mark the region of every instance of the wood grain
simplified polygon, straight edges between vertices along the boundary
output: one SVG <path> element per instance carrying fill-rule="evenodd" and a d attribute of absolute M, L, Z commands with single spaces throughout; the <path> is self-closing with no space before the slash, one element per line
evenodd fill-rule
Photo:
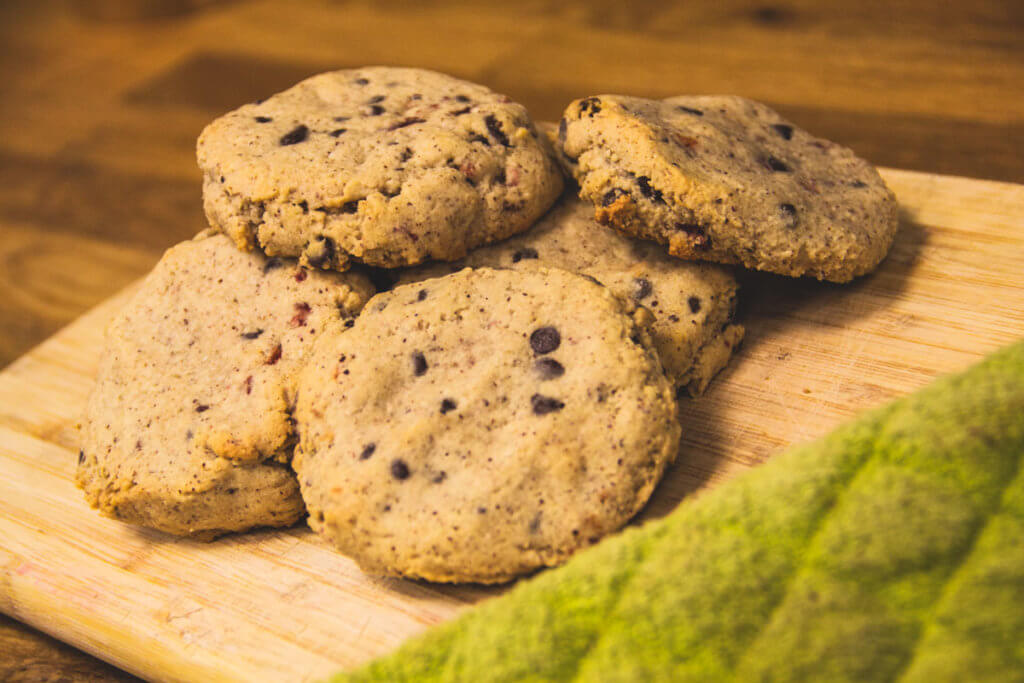
<path fill-rule="evenodd" d="M 0 609 L 137 675 L 158 680 L 310 680 L 363 662 L 480 600 L 505 589 L 440 585 L 370 578 L 303 527 L 239 534 L 205 544 L 133 528 L 90 512 L 72 482 L 78 445 L 76 427 L 98 363 L 105 323 L 132 292 L 131 288 L 96 308 L 0 373 L 0 549 Z M 1024 336 L 1021 274 L 1024 270 L 1024 186 L 887 170 L 884 177 L 900 198 L 904 221 L 894 249 L 878 271 L 847 287 L 765 275 L 747 275 L 742 286 L 748 335 L 736 358 L 704 396 L 684 404 L 682 454 L 638 522 L 663 515 L 704 489 L 766 459 L 792 443 L 813 439 L 859 412 L 916 389 L 941 374 L 963 369 L 985 354 Z"/>
<path fill-rule="evenodd" d="M 1015 0 L 936 3 L 925 0 L 871 0 L 855 3 L 820 3 L 813 0 L 707 0 L 688 3 L 525 0 L 514 5 L 477 3 L 470 0 L 290 3 L 213 0 L 5 0 L 0 11 L 0 368 L 148 270 L 165 248 L 203 227 L 193 141 L 204 124 L 220 113 L 324 69 L 378 63 L 424 66 L 483 82 L 524 102 L 537 118 L 556 118 L 566 103 L 577 96 L 612 91 L 652 96 L 704 92 L 734 92 L 762 99 L 812 131 L 845 143 L 877 164 L 1024 183 L 1024 40 L 1024 5 Z M 81 677 L 62 649 L 23 628 L 21 646 L 0 647 L 0 680 L 33 662 L 29 679 Z M 0 637 L 16 638 L 19 625 L 0 623 Z M 777 303 L 755 298 L 756 306 Z M 83 657 L 83 666 L 101 666 Z"/>

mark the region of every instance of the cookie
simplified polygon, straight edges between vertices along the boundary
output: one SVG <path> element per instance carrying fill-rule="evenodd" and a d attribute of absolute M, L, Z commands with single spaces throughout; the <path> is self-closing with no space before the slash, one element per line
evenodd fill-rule
<path fill-rule="evenodd" d="M 204 174 L 204 208 L 212 226 L 230 235 L 242 249 L 260 248 L 268 254 L 300 257 L 304 264 L 344 271 L 353 260 L 384 268 L 416 264 L 428 259 L 454 260 L 476 246 L 507 237 L 528 228 L 558 197 L 564 182 L 546 139 L 540 138 L 524 107 L 482 86 L 420 69 L 372 67 L 318 74 L 266 100 L 241 107 L 209 124 L 198 139 L 197 157 Z"/>
<path fill-rule="evenodd" d="M 301 435 L 294 464 L 310 514 L 310 525 L 371 573 L 447 581 L 501 582 L 543 566 L 557 565 L 575 551 L 621 526 L 642 507 L 677 450 L 680 433 L 671 385 L 662 372 L 644 326 L 649 314 L 622 301 L 594 282 L 562 270 L 467 269 L 448 276 L 397 287 L 372 299 L 351 329 L 336 328 L 319 340 L 299 381 L 295 418 Z"/>
<path fill-rule="evenodd" d="M 712 264 L 682 261 L 665 254 L 660 244 L 628 238 L 596 222 L 592 205 L 566 194 L 552 210 L 527 232 L 496 244 L 477 249 L 455 264 L 432 264 L 403 271 L 399 281 L 405 283 L 439 275 L 464 267 L 559 268 L 593 277 L 621 298 L 631 299 L 653 312 L 654 320 L 650 326 L 651 338 L 667 373 L 680 389 L 694 396 L 703 392 L 714 375 L 725 366 L 744 335 L 744 327 L 733 322 L 738 284 L 727 268 Z"/>
<path fill-rule="evenodd" d="M 290 384 L 312 344 L 328 323 L 351 319 L 373 293 L 368 280 L 358 273 L 323 273 L 298 266 L 297 262 L 238 251 L 227 237 L 207 232 L 168 251 L 109 328 L 96 385 L 87 403 L 77 481 L 90 504 L 114 518 L 176 534 L 207 538 L 256 526 L 282 526 L 293 523 L 305 512 L 296 481 L 288 465 L 295 438 L 290 412 Z"/>
<path fill-rule="evenodd" d="M 596 206 L 596 219 L 624 233 L 665 243 L 673 256 L 726 263 L 792 276 L 810 276 L 844 283 L 873 269 L 887 254 L 898 228 L 896 199 L 874 168 L 845 147 L 813 136 L 788 122 L 763 104 L 732 96 L 692 96 L 656 100 L 610 95 L 576 100 L 566 110 L 557 136 L 561 159 L 580 185 L 580 195 Z"/>

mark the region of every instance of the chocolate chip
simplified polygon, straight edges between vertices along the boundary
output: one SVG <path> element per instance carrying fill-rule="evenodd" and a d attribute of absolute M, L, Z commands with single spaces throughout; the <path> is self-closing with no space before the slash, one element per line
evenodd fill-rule
<path fill-rule="evenodd" d="M 510 147 L 510 141 L 495 116 L 492 114 L 485 117 L 485 125 L 490 133 L 503 147 Z"/>
<path fill-rule="evenodd" d="M 652 285 L 646 278 L 638 277 L 633 280 L 633 288 L 631 293 L 633 298 L 637 300 L 640 300 L 650 295 L 652 291 Z"/>
<path fill-rule="evenodd" d="M 424 354 L 420 351 L 416 351 L 411 355 L 414 373 L 417 376 L 422 376 L 427 371 L 428 367 Z"/>
<path fill-rule="evenodd" d="M 636 182 L 639 187 L 642 194 L 647 198 L 657 203 L 665 204 L 661 190 L 653 189 L 650 185 L 650 179 L 646 176 L 636 176 Z"/>
<path fill-rule="evenodd" d="M 765 160 L 766 167 L 775 172 L 790 172 L 790 167 L 782 161 L 773 156 L 768 156 Z"/>
<path fill-rule="evenodd" d="M 601 111 L 601 100 L 596 97 L 591 97 L 581 100 L 578 106 L 581 118 L 585 114 L 592 118 L 593 116 Z"/>
<path fill-rule="evenodd" d="M 366 460 L 370 458 L 374 453 L 376 449 L 376 444 L 372 442 L 365 445 L 359 456 L 359 460 Z"/>
<path fill-rule="evenodd" d="M 697 109 L 688 107 L 680 105 L 677 105 L 676 109 L 681 112 L 686 113 L 697 116 L 703 116 L 704 111 Z"/>
<path fill-rule="evenodd" d="M 485 137 L 477 133 L 471 133 L 468 137 L 469 142 L 479 142 L 489 147 L 491 142 Z"/>
<path fill-rule="evenodd" d="M 427 290 L 423 289 L 418 292 L 417 299 L 417 301 L 423 301 L 427 298 L 428 294 Z"/>
<path fill-rule="evenodd" d="M 301 200 L 298 205 L 302 210 L 304 214 L 307 214 L 309 210 L 308 202 L 305 200 Z"/>
<path fill-rule="evenodd" d="M 355 322 L 354 318 L 350 318 L 346 320 L 345 319 L 344 326 L 346 328 L 350 328 L 354 326 Z"/>
<path fill-rule="evenodd" d="M 354 83 L 358 85 L 367 85 L 370 81 L 366 78 L 361 78 L 354 79 Z"/>
<path fill-rule="evenodd" d="M 457 405 L 455 401 L 448 398 L 442 400 L 440 407 L 440 413 L 445 414 L 455 409 Z"/>
<path fill-rule="evenodd" d="M 564 118 L 562 118 L 559 123 L 557 136 L 560 144 L 564 145 L 566 140 L 567 132 L 567 120 Z"/>
<path fill-rule="evenodd" d="M 795 227 L 798 221 L 798 217 L 796 207 L 790 203 L 783 203 L 779 205 L 780 214 L 786 227 L 791 228 Z"/>
<path fill-rule="evenodd" d="M 277 257 L 273 257 L 268 259 L 265 263 L 263 267 L 263 273 L 265 274 L 274 269 L 281 267 L 283 264 L 281 259 Z"/>
<path fill-rule="evenodd" d="M 397 459 L 391 462 L 390 470 L 393 477 L 399 480 L 407 479 L 410 475 L 410 470 L 407 464 L 402 459 Z"/>
<path fill-rule="evenodd" d="M 675 229 L 686 233 L 690 238 L 694 249 L 703 251 L 711 248 L 711 242 L 710 237 L 706 234 L 704 226 L 697 224 L 692 224 L 677 222 L 675 225 Z"/>
<path fill-rule="evenodd" d="M 536 370 L 543 380 L 554 379 L 563 375 L 565 371 L 563 366 L 557 361 L 551 358 L 542 358 L 537 360 L 534 366 Z"/>
<path fill-rule="evenodd" d="M 536 329 L 532 332 L 529 339 L 530 346 L 536 354 L 544 354 L 549 353 L 557 349 L 560 345 L 560 335 L 557 329 L 551 326 L 547 326 Z"/>
<path fill-rule="evenodd" d="M 355 200 L 344 203 L 340 208 L 338 212 L 345 214 L 353 214 L 357 212 L 358 208 L 359 200 Z"/>
<path fill-rule="evenodd" d="M 563 402 L 557 399 L 551 397 L 547 397 L 539 394 L 534 394 L 531 398 L 531 403 L 533 412 L 538 415 L 542 415 L 561 410 L 564 406 Z"/>
<path fill-rule="evenodd" d="M 608 207 L 615 203 L 618 198 L 627 194 L 625 191 L 619 188 L 613 188 L 604 194 L 601 200 L 602 207 Z"/>
<path fill-rule="evenodd" d="M 694 314 L 698 313 L 701 309 L 701 299 L 696 296 L 692 296 L 688 298 L 688 304 L 690 311 Z"/>
<path fill-rule="evenodd" d="M 470 112 L 472 108 L 468 106 L 451 112 L 450 113 L 451 116 L 460 116 Z"/>
<path fill-rule="evenodd" d="M 346 116 L 337 116 L 332 119 L 337 122 L 344 122 L 348 121 L 352 117 Z"/>
<path fill-rule="evenodd" d="M 407 161 L 413 156 L 413 152 L 410 148 L 406 147 L 402 152 L 399 158 L 401 163 L 403 163 Z"/>
<path fill-rule="evenodd" d="M 793 132 L 793 126 L 788 125 L 784 124 L 773 124 L 771 127 L 784 139 L 788 141 L 792 138 Z"/>
<path fill-rule="evenodd" d="M 329 135 L 336 138 L 345 133 L 348 130 L 345 128 L 337 128 L 339 129 L 332 130 Z"/>
<path fill-rule="evenodd" d="M 369 105 L 368 114 L 370 116 L 377 116 L 383 114 L 385 110 L 383 107 L 377 104 Z"/>
<path fill-rule="evenodd" d="M 387 130 L 392 131 L 412 125 L 425 122 L 425 119 L 418 117 L 407 117 L 389 126 Z"/>
<path fill-rule="evenodd" d="M 294 278 L 296 282 L 300 283 L 306 280 L 308 275 L 306 270 L 304 268 L 300 268 L 295 272 Z"/>
<path fill-rule="evenodd" d="M 257 338 L 265 331 L 262 329 L 258 329 L 251 331 L 242 333 L 241 337 L 248 340 L 252 340 Z"/>
<path fill-rule="evenodd" d="M 385 99 L 385 95 L 378 95 L 371 98 L 367 101 L 367 104 L 375 104 L 381 102 Z"/>
<path fill-rule="evenodd" d="M 282 146 L 287 146 L 297 144 L 303 142 L 308 138 L 309 130 L 305 125 L 301 124 L 280 138 L 279 143 Z"/>
<path fill-rule="evenodd" d="M 79 465 L 83 464 L 86 458 L 83 450 L 80 450 L 78 456 L 78 463 Z"/>
<path fill-rule="evenodd" d="M 333 258 L 335 250 L 335 242 L 329 237 L 321 235 L 314 238 L 306 250 L 306 256 L 309 264 L 315 267 L 323 267 L 331 262 Z"/>
<path fill-rule="evenodd" d="M 263 116 L 257 116 L 255 117 L 254 117 L 256 122 L 261 123 L 267 123 L 272 121 L 273 119 L 271 117 Z"/>
<path fill-rule="evenodd" d="M 457 94 L 454 98 L 457 102 L 466 103 L 471 102 L 471 98 L 463 94 Z"/>
<path fill-rule="evenodd" d="M 200 413 L 204 412 L 208 410 L 210 406 L 208 405 L 202 404 L 198 404 L 195 408 L 195 412 Z"/>
<path fill-rule="evenodd" d="M 524 259 L 538 259 L 539 257 L 537 250 L 531 247 L 524 247 L 513 252 L 512 262 L 516 263 Z"/>
<path fill-rule="evenodd" d="M 579 273 L 579 276 L 599 286 L 604 286 L 602 282 L 595 277 L 589 274 L 583 273 Z"/>

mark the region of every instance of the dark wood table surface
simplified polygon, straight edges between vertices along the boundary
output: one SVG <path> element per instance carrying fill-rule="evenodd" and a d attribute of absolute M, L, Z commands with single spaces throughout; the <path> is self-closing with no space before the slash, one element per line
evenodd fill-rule
<path fill-rule="evenodd" d="M 849 146 L 878 165 L 1024 183 L 1024 2 L 1014 0 L 938 3 L 931 0 L 868 0 L 827 5 L 816 0 L 722 0 L 691 2 L 536 0 L 491 5 L 467 0 L 430 3 L 408 1 L 312 3 L 191 0 L 6 0 L 0 3 L 0 368 L 151 268 L 164 249 L 205 227 L 193 144 L 202 127 L 215 116 L 320 71 L 371 64 L 409 65 L 435 69 L 485 84 L 525 104 L 536 119 L 555 120 L 569 100 L 590 94 L 625 93 L 655 97 L 692 93 L 735 93 L 765 101 L 805 128 Z M 128 680 L 132 677 L 0 614 L 0 681 Z"/>

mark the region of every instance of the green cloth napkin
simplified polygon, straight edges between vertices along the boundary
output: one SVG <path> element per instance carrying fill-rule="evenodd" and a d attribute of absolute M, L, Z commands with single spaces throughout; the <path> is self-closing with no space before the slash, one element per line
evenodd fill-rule
<path fill-rule="evenodd" d="M 606 540 L 558 569 L 546 572 L 410 642 L 396 652 L 336 681 L 492 681 L 551 680 L 622 681 L 1024 681 L 1024 410 L 1024 342 L 994 354 L 964 374 L 941 379 L 920 392 L 862 416 L 815 443 L 793 449 L 734 480 L 684 503 L 669 516 Z"/>

